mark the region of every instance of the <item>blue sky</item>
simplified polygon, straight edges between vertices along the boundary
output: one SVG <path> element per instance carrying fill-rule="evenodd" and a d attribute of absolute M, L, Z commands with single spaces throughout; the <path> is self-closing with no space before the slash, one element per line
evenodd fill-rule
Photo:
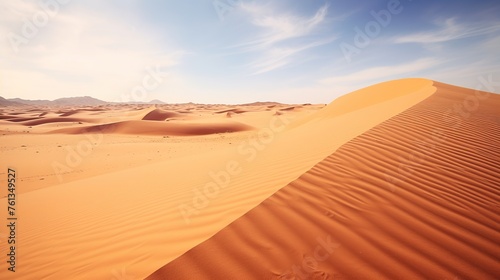
<path fill-rule="evenodd" d="M 491 75 L 493 80 L 500 80 L 500 5 L 499 1 L 339 0 L 283 0 L 271 1 L 249 0 L 202 0 L 180 1 L 169 0 L 119 1 L 44 0 L 40 1 L 1 1 L 0 6 L 0 51 L 2 59 L 0 66 L 0 95 L 7 98 L 46 99 L 88 95 L 108 101 L 148 101 L 156 98 L 166 102 L 229 103 L 233 104 L 260 101 L 276 101 L 288 103 L 328 103 L 340 95 L 378 82 L 407 77 L 422 77 L 471 88 L 477 87 L 479 77 Z"/>

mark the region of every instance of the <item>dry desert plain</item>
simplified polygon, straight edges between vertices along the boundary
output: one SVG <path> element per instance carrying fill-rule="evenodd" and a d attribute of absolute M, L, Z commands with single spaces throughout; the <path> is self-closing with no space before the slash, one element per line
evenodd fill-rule
<path fill-rule="evenodd" d="M 16 273 L 8 270 L 8 227 L 2 226 L 0 232 L 1 252 L 0 279 L 360 279 L 500 279 L 500 96 L 423 79 L 402 79 L 379 84 L 347 94 L 326 105 L 258 103 L 243 105 L 108 105 L 84 107 L 1 106 L 0 111 L 0 221 L 7 224 L 7 169 L 16 170 Z"/>

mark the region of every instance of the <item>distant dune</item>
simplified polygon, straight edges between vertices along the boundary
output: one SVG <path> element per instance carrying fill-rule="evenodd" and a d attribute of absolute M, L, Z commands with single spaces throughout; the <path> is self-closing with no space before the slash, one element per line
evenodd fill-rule
<path fill-rule="evenodd" d="M 243 105 L 199 104 L 106 104 L 95 106 L 8 106 L 0 108 L 1 170 L 16 168 L 20 175 L 18 192 L 19 212 L 22 222 L 17 241 L 20 245 L 18 279 L 226 279 L 499 279 L 500 234 L 498 229 L 500 198 L 500 99 L 498 95 L 461 88 L 424 79 L 403 79 L 377 84 L 345 95 L 326 105 L 301 105 L 260 102 Z M 0 270 L 0 280 L 11 276 L 7 270 Z M 6 176 L 0 176 L 0 185 L 7 185 Z M 0 219 L 6 220 L 6 211 L 0 211 Z M 0 199 L 0 205 L 8 204 L 5 196 Z"/>
<path fill-rule="evenodd" d="M 229 133 L 233 132 L 253 130 L 254 128 L 250 126 L 236 122 L 216 123 L 206 124 L 208 123 L 195 123 L 181 124 L 153 121 L 125 121 L 114 123 L 101 125 L 97 125 L 78 128 L 67 128 L 51 131 L 50 133 L 82 134 L 87 133 L 99 133 L 108 134 L 112 133 L 119 134 L 142 135 L 165 135 L 186 136 L 203 135 L 221 133 Z"/>
<path fill-rule="evenodd" d="M 177 117 L 181 116 L 181 114 L 174 112 L 167 111 L 159 109 L 155 109 L 145 115 L 142 119 L 144 120 L 163 121 L 170 118 Z"/>

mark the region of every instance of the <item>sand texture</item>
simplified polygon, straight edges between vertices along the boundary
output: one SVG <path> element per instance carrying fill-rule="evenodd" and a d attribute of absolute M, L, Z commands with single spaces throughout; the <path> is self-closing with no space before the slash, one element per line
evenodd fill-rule
<path fill-rule="evenodd" d="M 498 279 L 500 248 L 499 218 L 500 184 L 500 96 L 479 92 L 477 100 L 474 91 L 438 83 L 434 83 L 438 90 L 434 95 L 350 141 L 317 165 L 209 239 L 158 270 L 147 279 Z M 456 105 L 466 104 L 463 111 L 449 112 Z"/>
<path fill-rule="evenodd" d="M 214 105 L 192 104 L 68 106 L 0 107 L 0 185 L 6 185 L 6 168 L 15 168 L 18 174 L 19 256 L 18 279 L 199 279 L 498 279 L 500 248 L 499 220 L 500 182 L 500 96 L 422 79 L 402 79 L 374 85 L 343 96 L 326 105 L 263 103 L 240 105 Z M 2 188 L 0 205 L 7 205 L 6 193 Z M 0 279 L 10 279 L 7 270 L 0 270 Z M 0 219 L 6 220 L 6 211 L 0 211 Z"/>

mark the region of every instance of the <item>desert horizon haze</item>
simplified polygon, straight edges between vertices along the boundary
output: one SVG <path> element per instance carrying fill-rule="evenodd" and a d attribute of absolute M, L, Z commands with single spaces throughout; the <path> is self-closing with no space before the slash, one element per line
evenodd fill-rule
<path fill-rule="evenodd" d="M 192 280 L 249 279 L 303 280 L 310 279 L 441 279 L 445 280 L 500 279 L 500 17 L 500 1 L 477 1 L 383 0 L 339 1 L 262 0 L 128 1 L 21 0 L 0 2 L 0 165 L 0 279 Z"/>

